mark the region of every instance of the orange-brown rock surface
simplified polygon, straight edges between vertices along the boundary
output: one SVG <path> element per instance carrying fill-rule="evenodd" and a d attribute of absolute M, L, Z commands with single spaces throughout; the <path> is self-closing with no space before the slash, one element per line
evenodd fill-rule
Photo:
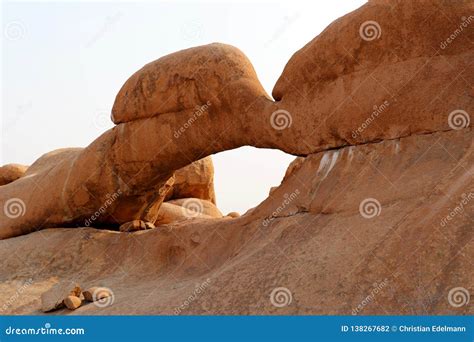
<path fill-rule="evenodd" d="M 62 308 L 66 303 L 63 301 L 67 298 L 71 296 L 78 297 L 81 293 L 81 289 L 78 284 L 68 280 L 69 281 L 62 281 L 55 284 L 49 289 L 41 295 L 41 311 L 46 312 L 56 310 Z"/>
<path fill-rule="evenodd" d="M 0 237 L 9 236 L 11 228 L 19 227 L 13 235 L 55 226 L 61 223 L 66 226 L 71 225 L 97 226 L 105 222 L 124 223 L 139 219 L 151 222 L 156 221 L 160 205 L 165 200 L 193 197 L 216 202 L 213 180 L 214 171 L 211 157 L 203 158 L 161 178 L 155 179 L 146 190 L 131 190 L 120 178 L 112 179 L 118 176 L 113 172 L 107 177 L 96 169 L 97 173 L 86 169 L 87 164 L 79 164 L 80 172 L 74 168 L 78 159 L 86 159 L 91 154 L 87 149 L 77 148 L 66 148 L 50 152 L 42 156 L 24 172 L 25 178 L 14 187 L 4 190 L 6 212 L 13 215 L 3 215 L 1 220 L 6 225 L 13 225 L 0 230 Z M 97 168 L 100 169 L 100 161 L 96 160 Z M 27 193 L 27 189 L 31 189 L 32 197 Z M 47 190 L 48 196 L 41 195 Z M 54 200 L 58 203 L 54 209 Z M 106 184 L 107 178 L 112 183 Z M 80 180 L 85 181 L 80 185 Z"/>
<path fill-rule="evenodd" d="M 211 157 L 208 157 L 198 160 L 182 168 L 175 171 L 174 176 L 174 182 L 172 187 L 165 197 L 166 201 L 175 199 L 190 198 L 196 198 L 209 201 L 215 204 L 216 203 L 216 199 L 214 187 L 214 169 L 212 159 Z"/>
<path fill-rule="evenodd" d="M 299 153 L 297 146 L 304 145 L 312 151 L 412 135 L 472 126 L 468 116 L 472 114 L 473 100 L 471 89 L 474 79 L 473 51 L 474 31 L 469 25 L 474 7 L 473 1 L 438 1 L 432 0 L 410 1 L 391 0 L 371 2 L 332 23 L 322 33 L 293 55 L 273 89 L 273 96 L 281 109 L 288 110 L 292 125 L 284 130 L 282 136 L 287 151 Z M 454 116 L 459 120 L 449 120 L 449 115 L 455 111 L 463 111 Z M 457 36 L 448 45 L 444 42 L 453 35 Z M 463 23 L 468 26 L 458 32 Z"/>
<path fill-rule="evenodd" d="M 353 314 L 474 314 L 472 305 L 451 306 L 448 295 L 452 289 L 463 287 L 472 293 L 474 246 L 473 242 L 474 170 L 473 134 L 471 129 L 421 135 L 308 155 L 299 170 L 290 176 L 272 195 L 249 214 L 233 219 L 190 220 L 132 234 L 90 228 L 48 229 L 19 237 L 0 241 L 0 258 L 2 262 L 0 294 L 6 302 L 32 277 L 33 281 L 6 309 L 6 313 L 39 313 L 40 297 L 57 279 L 74 277 L 84 287 L 102 284 L 112 290 L 115 296 L 114 305 L 99 308 L 93 305 L 80 306 L 73 314 Z M 282 287 L 290 290 L 292 301 L 281 307 L 273 305 L 270 296 L 273 290 Z M 365 207 L 360 205 L 367 199 L 375 199 Z M 202 289 L 199 295 L 194 295 L 198 284 Z"/>
<path fill-rule="evenodd" d="M 155 221 L 159 208 L 171 186 L 170 179 L 174 171 L 213 153 L 246 145 L 275 148 L 297 155 L 304 155 L 332 148 L 432 132 L 471 127 L 470 116 L 473 99 L 471 93 L 474 74 L 472 43 L 474 32 L 466 29 L 447 45 L 442 45 L 458 26 L 459 18 L 469 18 L 474 4 L 465 1 L 449 2 L 432 0 L 419 2 L 372 2 L 336 21 L 290 59 L 273 92 L 276 102 L 272 101 L 262 88 L 248 59 L 236 48 L 221 43 L 183 50 L 150 63 L 131 77 L 118 93 L 112 112 L 114 121 L 119 124 L 102 135 L 81 152 L 64 158 L 54 168 L 19 180 L 0 189 L 0 203 L 16 197 L 25 203 L 24 214 L 13 219 L 7 216 L 0 219 L 0 239 L 48 227 L 81 225 L 92 220 L 95 225 L 113 224 L 118 225 L 132 220 Z M 417 29 L 423 20 L 429 20 L 430 30 Z"/>
<path fill-rule="evenodd" d="M 28 168 L 27 166 L 19 164 L 7 164 L 0 167 L 0 185 L 3 185 L 8 184 L 18 179 L 24 175 Z"/>
<path fill-rule="evenodd" d="M 470 24 L 474 3 L 467 1 L 407 1 L 377 0 L 337 20 L 291 58 L 273 90 L 274 101 L 264 92 L 248 59 L 238 49 L 221 43 L 183 50 L 147 64 L 122 86 L 112 110 L 115 126 L 84 149 L 54 153 L 41 158 L 29 168 L 28 175 L 0 188 L 0 204 L 5 208 L 15 198 L 15 207 L 0 219 L 0 257 L 2 261 L 0 292 L 6 313 L 39 313 L 41 295 L 60 279 L 74 279 L 88 287 L 99 283 L 114 292 L 114 305 L 80 306 L 73 314 L 473 314 L 469 299 L 473 289 L 474 156 L 472 127 L 474 70 L 473 30 L 459 28 Z M 246 145 L 274 148 L 300 156 L 289 168 L 282 183 L 265 201 L 242 216 L 214 218 L 198 210 L 197 219 L 185 219 L 183 200 L 163 202 L 181 192 L 176 174 L 188 167 L 191 175 L 199 164 L 187 166 L 211 154 Z M 159 228 L 128 233 L 116 232 L 118 225 L 136 220 L 163 223 Z M 202 181 L 189 177 L 211 190 L 209 176 Z M 185 196 L 213 198 L 210 190 L 206 194 Z"/>
<path fill-rule="evenodd" d="M 202 213 L 202 211 L 196 210 L 188 209 L 180 205 L 168 202 L 164 202 L 161 206 L 155 224 L 157 226 L 171 223 L 175 223 L 186 220 L 190 219 L 201 218 L 208 219 L 213 217 L 209 216 Z"/>
<path fill-rule="evenodd" d="M 167 201 L 167 203 L 177 205 L 182 207 L 188 211 L 194 211 L 198 213 L 218 218 L 224 216 L 221 212 L 213 203 L 209 201 L 196 198 L 183 198 Z"/>

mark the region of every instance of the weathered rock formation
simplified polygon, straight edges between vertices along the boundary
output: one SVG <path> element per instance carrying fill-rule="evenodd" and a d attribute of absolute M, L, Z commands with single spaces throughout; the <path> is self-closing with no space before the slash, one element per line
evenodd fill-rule
<path fill-rule="evenodd" d="M 212 218 L 222 218 L 223 216 L 220 211 L 212 202 L 195 198 L 187 198 L 185 199 L 173 200 L 165 202 L 161 205 L 155 224 L 156 226 L 166 224 L 192 219 L 199 218 L 209 219 Z"/>
<path fill-rule="evenodd" d="M 71 281 L 63 281 L 55 284 L 47 291 L 41 295 L 41 311 L 46 312 L 56 310 L 62 308 L 66 305 L 64 301 L 69 296 L 79 297 L 81 293 L 81 289 L 79 285 Z"/>
<path fill-rule="evenodd" d="M 18 179 L 24 175 L 28 167 L 24 165 L 18 164 L 7 164 L 5 165 L 0 167 L 0 185 L 3 185 L 8 184 Z"/>
<path fill-rule="evenodd" d="M 166 203 L 177 205 L 182 207 L 188 211 L 192 211 L 212 217 L 216 217 L 219 218 L 223 216 L 219 209 L 215 206 L 212 202 L 195 198 L 183 198 L 181 199 L 171 200 Z"/>
<path fill-rule="evenodd" d="M 154 222 L 161 204 L 169 189 L 173 171 L 213 153 L 246 145 L 275 148 L 297 155 L 304 155 L 332 148 L 472 126 L 467 117 L 472 105 L 471 85 L 474 81 L 473 51 L 471 45 L 474 35 L 473 30 L 465 30 L 444 49 L 439 47 L 457 26 L 446 25 L 446 17 L 435 14 L 446 13 L 450 21 L 456 23 L 462 17 L 469 18 L 474 4 L 467 2 L 439 2 L 433 0 L 413 3 L 399 1 L 370 3 L 338 20 L 291 58 L 273 91 L 276 102 L 271 101 L 260 84 L 251 63 L 238 49 L 227 45 L 216 44 L 180 51 L 150 63 L 133 75 L 124 85 L 118 94 L 112 110 L 113 121 L 119 124 L 101 136 L 84 150 L 64 156 L 55 166 L 3 187 L 0 191 L 0 203 L 12 198 L 21 198 L 27 208 L 19 218 L 1 217 L 0 238 L 18 235 L 46 227 L 82 225 L 93 217 L 95 225 L 120 224 L 137 219 Z M 430 18 L 430 30 L 418 29 L 422 18 Z M 46 199 L 43 195 L 46 190 L 49 195 Z"/>
<path fill-rule="evenodd" d="M 211 157 L 208 157 L 198 160 L 178 170 L 174 174 L 174 182 L 172 187 L 165 197 L 165 201 L 176 199 L 189 198 L 196 198 L 209 201 L 215 204 L 216 202 L 216 198 L 214 188 L 214 169 Z"/>
<path fill-rule="evenodd" d="M 135 202 L 131 208 L 118 206 L 114 203 L 124 194 L 120 188 L 102 195 L 94 196 L 94 192 L 89 192 L 83 187 L 83 200 L 87 202 L 87 206 L 96 210 L 87 217 L 83 216 L 81 220 L 69 220 L 68 217 L 74 216 L 74 212 L 84 212 L 88 209 L 84 207 L 59 207 L 49 212 L 44 210 L 48 208 L 47 204 L 56 199 L 61 203 L 68 203 L 71 198 L 77 198 L 78 194 L 66 192 L 68 188 L 63 188 L 68 184 L 71 174 L 75 174 L 76 170 L 71 169 L 65 174 L 63 168 L 69 168 L 68 164 L 87 153 L 87 149 L 77 148 L 65 148 L 46 153 L 28 168 L 15 164 L 10 164 L 3 167 L 4 173 L 4 178 L 13 181 L 24 175 L 26 180 L 11 190 L 16 191 L 22 191 L 30 186 L 33 191 L 33 197 L 27 200 L 28 196 L 24 194 L 7 198 L 4 203 L 5 207 L 4 213 L 11 213 L 11 215 L 2 215 L 2 222 L 9 224 L 33 221 L 26 229 L 23 225 L 17 233 L 25 232 L 55 226 L 54 222 L 61 222 L 65 225 L 99 226 L 108 221 L 117 223 L 135 221 L 128 218 L 136 214 L 130 214 L 135 206 L 142 204 L 148 208 L 147 215 L 138 217 L 150 222 L 156 221 L 160 205 L 163 200 L 168 200 L 192 197 L 215 202 L 215 196 L 213 180 L 214 171 L 211 158 L 207 157 L 192 163 L 178 170 L 163 182 L 158 182 L 156 188 L 150 188 L 147 193 L 127 199 Z M 48 190 L 48 196 L 43 197 L 43 201 L 38 201 L 41 192 Z M 95 184 L 91 189 L 96 189 L 101 184 Z M 145 198 L 156 198 L 148 203 Z M 110 213 L 115 207 L 118 213 Z M 85 178 L 85 173 L 77 175 Z M 127 219 L 117 219 L 123 215 Z M 3 232 L 0 228 L 0 237 Z M 64 192 L 58 193 L 62 188 Z M 38 217 L 32 217 L 37 213 Z M 5 229 L 6 235 L 9 229 Z M 101 204 L 98 199 L 103 200 Z"/>
<path fill-rule="evenodd" d="M 273 91 L 274 102 L 264 92 L 249 61 L 238 49 L 218 43 L 177 52 L 146 65 L 127 81 L 118 94 L 112 112 L 116 125 L 83 150 L 69 152 L 53 163 L 37 161 L 30 169 L 32 173 L 0 188 L 0 205 L 12 198 L 22 199 L 27 206 L 23 216 L 1 218 L 0 239 L 43 228 L 79 225 L 86 220 L 107 229 L 135 220 L 166 223 L 160 227 L 130 234 L 90 228 L 48 229 L 0 242 L 0 259 L 4 261 L 0 293 L 8 304 L 5 313 L 37 313 L 40 294 L 56 283 L 56 277 L 75 279 L 84 285 L 103 284 L 114 291 L 115 305 L 99 309 L 92 305 L 79 307 L 74 314 L 419 314 L 473 314 L 469 299 L 474 281 L 473 260 L 474 153 L 471 116 L 474 111 L 473 30 L 458 28 L 470 25 L 474 4 L 469 1 L 373 1 L 339 19 L 291 58 Z M 197 219 L 184 219 L 184 200 L 161 203 L 175 195 L 173 172 L 214 153 L 245 145 L 278 149 L 300 156 L 290 167 L 281 185 L 261 204 L 241 217 L 213 218 L 197 210 Z M 28 279 L 34 279 L 17 301 L 9 301 Z M 283 291 L 284 303 L 275 303 L 275 290 Z M 196 283 L 202 291 L 195 295 Z"/>
<path fill-rule="evenodd" d="M 473 180 L 474 150 L 472 129 L 421 135 L 318 153 L 308 156 L 299 170 L 293 174 L 266 200 L 249 213 L 237 219 L 187 220 L 161 228 L 129 234 L 91 228 L 49 229 L 19 237 L 0 241 L 0 257 L 2 264 L 0 293 L 3 303 L 15 298 L 4 312 L 14 314 L 39 313 L 40 297 L 59 277 L 76 280 L 85 287 L 101 284 L 113 290 L 115 297 L 114 305 L 102 308 L 91 305 L 81 306 L 73 314 L 370 314 L 474 314 L 471 303 L 456 307 L 450 304 L 450 291 L 461 286 L 472 294 L 474 280 L 472 261 L 474 254 L 473 233 L 474 185 Z M 290 290 L 292 301 L 281 307 L 273 306 L 270 295 L 279 286 Z M 202 285 L 203 290 L 196 296 L 196 285 Z M 30 286 L 23 286 L 29 277 L 34 279 Z M 365 199 L 375 199 L 365 205 L 361 206 Z M 14 295 L 23 288 L 19 297 Z"/>

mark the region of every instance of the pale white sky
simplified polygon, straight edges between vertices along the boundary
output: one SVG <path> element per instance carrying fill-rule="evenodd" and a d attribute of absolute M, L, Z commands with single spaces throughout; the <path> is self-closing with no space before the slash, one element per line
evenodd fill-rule
<path fill-rule="evenodd" d="M 42 154 L 57 148 L 86 146 L 103 132 L 112 126 L 109 115 L 116 93 L 130 75 L 145 64 L 166 54 L 189 47 L 216 42 L 231 44 L 241 49 L 251 60 L 263 85 L 269 94 L 290 56 L 323 30 L 330 22 L 362 5 L 365 0 L 344 0 L 314 1 L 292 1 L 202 2 L 152 1 L 128 3 L 115 1 L 101 2 L 88 1 L 34 2 L 2 1 L 2 72 L 1 139 L 0 164 L 14 163 L 30 164 Z M 216 192 L 219 208 L 225 213 L 232 211 L 244 212 L 265 199 L 271 186 L 279 184 L 288 165 L 295 157 L 276 151 L 247 147 L 214 155 Z"/>

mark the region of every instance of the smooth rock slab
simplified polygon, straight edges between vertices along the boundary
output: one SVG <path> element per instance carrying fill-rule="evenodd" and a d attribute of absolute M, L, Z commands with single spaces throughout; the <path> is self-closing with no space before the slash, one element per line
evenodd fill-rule
<path fill-rule="evenodd" d="M 49 290 L 41 295 L 41 311 L 48 312 L 62 308 L 64 305 L 64 299 L 69 296 L 80 296 L 81 292 L 80 286 L 76 283 L 69 281 L 63 281 L 65 282 L 60 282 L 55 285 Z"/>

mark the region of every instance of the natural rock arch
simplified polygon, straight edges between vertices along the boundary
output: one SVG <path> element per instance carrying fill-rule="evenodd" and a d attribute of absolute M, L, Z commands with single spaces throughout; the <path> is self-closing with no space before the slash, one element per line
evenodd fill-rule
<path fill-rule="evenodd" d="M 417 20 L 405 21 L 397 13 L 431 13 L 444 6 L 443 12 L 454 18 L 469 16 L 474 4 L 467 2 L 436 4 L 433 0 L 414 3 L 395 1 L 390 4 L 380 1 L 369 3 L 335 22 L 291 58 L 273 91 L 275 103 L 264 91 L 250 62 L 237 48 L 221 44 L 213 44 L 181 51 L 164 57 L 147 65 L 128 80 L 119 93 L 112 110 L 112 118 L 117 125 L 102 135 L 80 152 L 68 154 L 56 162 L 44 165 L 35 172 L 0 188 L 0 202 L 5 209 L 0 221 L 0 238 L 7 238 L 47 227 L 79 225 L 98 212 L 97 224 L 115 224 L 137 219 L 153 221 L 169 187 L 173 171 L 213 153 L 248 145 L 267 148 L 276 148 L 295 155 L 304 155 L 332 148 L 449 129 L 448 114 L 459 108 L 472 109 L 472 98 L 464 81 L 452 82 L 452 70 L 465 71 L 463 76 L 473 82 L 472 50 L 469 41 L 474 40 L 472 30 L 457 38 L 447 50 L 436 51 L 438 46 L 452 31 L 444 25 L 445 18 L 433 16 L 431 24 L 435 31 L 419 30 Z M 361 25 L 375 18 L 383 31 L 376 40 L 361 38 Z M 433 103 L 431 96 L 413 96 L 412 88 L 418 87 L 441 93 L 449 82 L 452 91 L 443 95 L 443 101 Z M 383 113 L 377 113 L 377 123 L 359 130 L 377 106 L 388 101 Z M 21 204 L 22 211 L 9 213 L 7 205 L 13 199 Z"/>

